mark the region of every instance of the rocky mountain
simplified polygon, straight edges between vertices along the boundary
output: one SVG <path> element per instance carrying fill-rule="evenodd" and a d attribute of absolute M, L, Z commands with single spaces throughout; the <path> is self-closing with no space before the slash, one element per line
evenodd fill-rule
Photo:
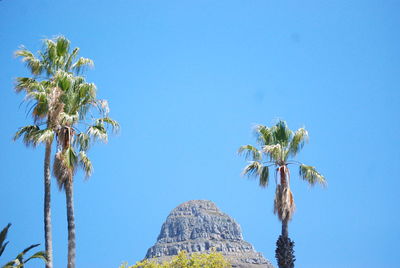
<path fill-rule="evenodd" d="M 161 261 L 170 259 L 172 256 L 177 255 L 180 250 L 184 250 L 190 253 L 204 253 L 214 248 L 221 253 L 231 262 L 233 267 L 244 268 L 273 268 L 270 262 L 263 257 L 261 253 L 256 252 L 251 244 L 243 240 L 242 232 L 238 223 L 228 215 L 220 211 L 213 202 L 206 200 L 193 200 L 184 203 L 175 208 L 169 215 L 163 225 L 155 245 L 148 249 L 147 253 L 145 258 Z"/>

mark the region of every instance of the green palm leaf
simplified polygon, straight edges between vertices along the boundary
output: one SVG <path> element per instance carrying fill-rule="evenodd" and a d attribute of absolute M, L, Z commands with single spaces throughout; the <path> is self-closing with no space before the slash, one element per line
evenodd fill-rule
<path fill-rule="evenodd" d="M 269 128 L 263 125 L 257 125 L 255 129 L 255 133 L 257 140 L 258 144 L 262 146 L 267 145 L 274 144 L 274 139 L 273 134 L 271 130 L 271 128 Z"/>
<path fill-rule="evenodd" d="M 87 156 L 85 151 L 80 151 L 79 153 L 80 163 L 82 167 L 85 172 L 86 178 L 90 177 L 93 171 L 93 167 L 91 162 L 89 158 Z"/>
<path fill-rule="evenodd" d="M 93 61 L 90 59 L 81 57 L 81 59 L 80 57 L 76 63 L 72 65 L 72 69 L 76 71 L 78 73 L 80 73 L 84 68 L 89 67 L 93 67 L 94 65 Z"/>
<path fill-rule="evenodd" d="M 99 124 L 95 124 L 97 125 L 90 126 L 87 131 L 87 134 L 92 137 L 94 137 L 95 140 L 98 140 L 106 142 L 108 138 L 107 131 L 104 126 L 105 125 Z"/>
<path fill-rule="evenodd" d="M 243 145 L 245 146 L 241 146 L 238 150 L 238 154 L 241 155 L 244 153 L 245 155 L 245 159 L 249 159 L 250 155 L 254 161 L 260 161 L 262 158 L 262 153 L 257 149 L 254 146 L 250 145 Z"/>
<path fill-rule="evenodd" d="M 268 166 L 263 166 L 261 169 L 261 171 L 259 175 L 259 185 L 262 187 L 267 187 L 269 183 L 269 170 Z"/>
<path fill-rule="evenodd" d="M 306 181 L 311 185 L 313 186 L 314 185 L 317 183 L 319 183 L 324 186 L 326 185 L 326 180 L 323 175 L 320 174 L 315 168 L 315 167 L 302 164 L 301 163 L 299 170 L 299 174 L 302 179 Z"/>
<path fill-rule="evenodd" d="M 1 256 L 5 249 L 8 243 L 9 242 L 4 242 L 7 236 L 8 231 L 11 225 L 11 223 L 9 223 L 5 228 L 4 227 L 0 233 L 0 256 Z"/>
<path fill-rule="evenodd" d="M 15 56 L 18 57 L 22 57 L 22 61 L 25 62 L 26 65 L 31 72 L 32 74 L 37 75 L 41 74 L 43 70 L 43 65 L 40 59 L 36 58 L 32 52 L 23 47 L 21 47 L 19 51 L 18 49 L 15 53 Z"/>
<path fill-rule="evenodd" d="M 40 259 L 46 262 L 47 262 L 47 260 L 46 253 L 44 251 L 40 251 L 38 252 L 37 252 L 26 260 L 25 263 L 33 259 Z"/>
<path fill-rule="evenodd" d="M 22 136 L 23 136 L 23 141 L 26 146 L 35 146 L 37 145 L 37 141 L 35 140 L 37 136 L 37 132 L 41 129 L 36 125 L 30 125 L 28 126 L 22 127 L 15 133 L 14 138 L 13 136 L 14 141 L 18 139 Z"/>
<path fill-rule="evenodd" d="M 282 157 L 284 156 L 283 151 L 281 144 L 276 144 L 274 145 L 267 145 L 263 147 L 263 151 L 268 157 L 269 155 L 270 160 L 274 162 L 278 162 L 283 161 L 284 158 Z"/>
<path fill-rule="evenodd" d="M 19 253 L 15 259 L 9 262 L 1 268 L 23 268 L 26 263 L 32 259 L 38 258 L 44 260 L 45 262 L 47 261 L 45 253 L 41 251 L 36 253 L 30 257 L 26 260 L 24 260 L 24 258 L 25 254 L 29 252 L 32 249 L 40 245 L 41 244 L 34 244 L 25 249 L 20 253 Z"/>
<path fill-rule="evenodd" d="M 40 91 L 43 90 L 42 83 L 33 78 L 23 77 L 17 77 L 16 80 L 15 88 L 16 92 L 21 92 L 19 91 L 25 90 L 26 92 L 30 92 L 36 90 Z"/>
<path fill-rule="evenodd" d="M 37 131 L 35 134 L 35 143 L 37 144 L 41 143 L 45 143 L 49 142 L 50 144 L 53 140 L 54 136 L 54 132 L 52 129 L 48 129 L 48 128 L 46 129 Z"/>
<path fill-rule="evenodd" d="M 303 128 L 299 128 L 294 134 L 294 135 L 290 143 L 289 150 L 289 154 L 293 156 L 297 156 L 296 155 L 303 147 L 306 141 L 307 143 L 308 139 L 308 131 Z"/>
<path fill-rule="evenodd" d="M 282 147 L 286 147 L 289 143 L 293 134 L 293 133 L 288 127 L 285 121 L 280 120 L 272 129 L 273 140 L 277 143 L 281 144 Z"/>
<path fill-rule="evenodd" d="M 77 135 L 77 139 L 75 141 L 76 145 L 78 146 L 80 151 L 87 151 L 89 149 L 90 145 L 90 136 L 88 134 L 84 133 L 80 133 Z"/>
<path fill-rule="evenodd" d="M 61 125 L 65 125 L 69 126 L 75 124 L 79 119 L 79 115 L 78 113 L 68 114 L 70 113 L 61 112 L 59 115 L 59 120 Z"/>
<path fill-rule="evenodd" d="M 64 160 L 66 165 L 70 170 L 75 171 L 75 167 L 78 161 L 78 156 L 77 156 L 73 147 L 70 147 L 66 149 L 64 153 L 65 157 Z"/>
<path fill-rule="evenodd" d="M 248 165 L 243 169 L 242 174 L 242 175 L 246 175 L 250 177 L 253 176 L 257 177 L 261 173 L 263 165 L 260 162 L 256 161 L 250 161 Z"/>

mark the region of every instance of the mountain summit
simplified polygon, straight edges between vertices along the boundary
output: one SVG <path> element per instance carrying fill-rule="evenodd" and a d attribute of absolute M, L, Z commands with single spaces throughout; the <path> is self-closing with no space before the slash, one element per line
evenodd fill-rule
<path fill-rule="evenodd" d="M 273 268 L 272 264 L 263 257 L 261 253 L 256 252 L 251 244 L 243 240 L 242 232 L 238 223 L 228 215 L 220 211 L 213 202 L 206 200 L 193 200 L 184 203 L 175 208 L 169 215 L 163 225 L 155 245 L 148 249 L 145 259 L 155 259 L 162 261 L 170 259 L 172 256 L 177 255 L 180 250 L 184 250 L 189 253 L 203 253 L 207 252 L 213 248 L 218 252 L 222 253 L 231 263 L 233 267 L 244 268 Z"/>

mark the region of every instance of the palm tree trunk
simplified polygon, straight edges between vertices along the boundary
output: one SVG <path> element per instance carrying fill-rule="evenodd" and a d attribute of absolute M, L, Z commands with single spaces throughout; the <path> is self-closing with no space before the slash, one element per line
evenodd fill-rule
<path fill-rule="evenodd" d="M 294 254 L 294 241 L 291 240 L 288 236 L 288 221 L 286 220 L 282 222 L 282 233 L 279 237 L 276 243 L 277 247 L 276 248 L 275 254 L 279 268 L 294 268 L 295 257 Z"/>
<path fill-rule="evenodd" d="M 53 268 L 52 242 L 52 237 L 51 214 L 51 207 L 50 203 L 51 199 L 51 184 L 50 169 L 50 165 L 51 147 L 52 143 L 47 141 L 45 150 L 44 171 L 44 222 L 45 242 L 45 246 L 47 262 L 46 263 L 46 268 Z"/>
<path fill-rule="evenodd" d="M 67 268 L 75 268 L 76 245 L 75 230 L 74 214 L 73 199 L 73 189 L 72 174 L 71 177 L 66 181 L 65 185 L 66 199 L 67 211 L 68 233 L 68 263 Z"/>
<path fill-rule="evenodd" d="M 288 236 L 288 222 L 289 221 L 285 220 L 283 221 L 282 222 L 282 233 L 281 233 L 283 237 L 287 238 Z"/>

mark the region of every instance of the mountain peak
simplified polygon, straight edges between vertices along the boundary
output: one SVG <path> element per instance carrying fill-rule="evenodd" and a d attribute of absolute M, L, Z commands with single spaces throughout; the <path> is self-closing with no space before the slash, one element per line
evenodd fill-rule
<path fill-rule="evenodd" d="M 190 253 L 204 253 L 208 252 L 213 248 L 222 254 L 232 263 L 233 267 L 247 267 L 272 268 L 271 263 L 264 258 L 261 253 L 256 252 L 251 244 L 243 240 L 241 229 L 238 223 L 228 215 L 222 212 L 212 201 L 206 200 L 192 200 L 181 204 L 173 209 L 162 226 L 159 236 L 155 245 L 148 249 L 146 256 L 147 259 L 155 259 L 162 261 L 170 259 L 172 256 L 177 255 L 180 250 L 184 250 Z"/>

